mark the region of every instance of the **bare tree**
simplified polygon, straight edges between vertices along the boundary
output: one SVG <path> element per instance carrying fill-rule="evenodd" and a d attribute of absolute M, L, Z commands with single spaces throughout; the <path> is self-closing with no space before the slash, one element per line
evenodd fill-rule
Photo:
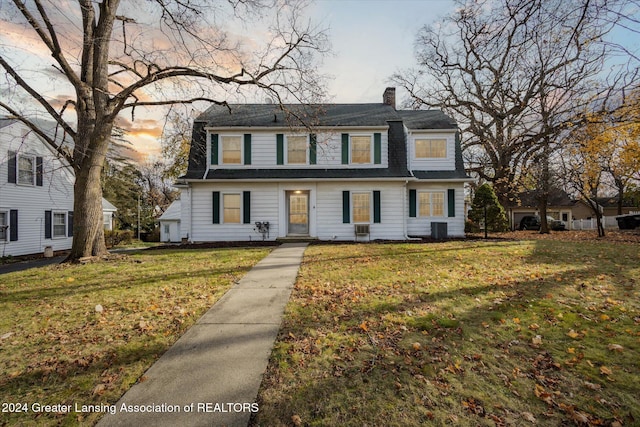
<path fill-rule="evenodd" d="M 21 27 L 22 36 L 34 37 L 38 48 L 48 53 L 54 71 L 38 69 L 37 73 L 49 76 L 53 85 L 64 88 L 53 97 L 43 94 L 28 66 L 24 66 L 24 54 L 8 43 L 0 44 L 0 63 L 5 75 L 1 84 L 4 95 L 0 101 L 0 108 L 21 121 L 46 141 L 71 164 L 75 172 L 74 240 L 69 260 L 105 254 L 102 220 L 100 176 L 116 119 L 121 112 L 130 110 L 132 119 L 137 108 L 203 101 L 224 105 L 231 93 L 245 94 L 243 87 L 260 89 L 282 103 L 286 98 L 304 102 L 324 96 L 322 78 L 316 74 L 316 59 L 327 50 L 327 40 L 323 31 L 302 18 L 302 3 L 297 1 L 253 0 L 215 3 L 203 0 L 156 0 L 148 2 L 109 0 L 26 1 L 14 0 L 11 8 L 3 6 L 0 17 L 3 26 Z M 267 17 L 272 17 L 273 24 L 264 30 L 265 40 L 241 43 L 242 36 L 234 37 L 225 32 L 219 22 L 236 19 L 258 27 Z M 49 115 L 58 125 L 58 131 L 67 139 L 51 138 L 31 120 L 34 110 Z M 73 152 L 66 150 L 67 141 L 72 141 Z"/>
<path fill-rule="evenodd" d="M 425 27 L 419 34 L 416 44 L 418 68 L 397 75 L 393 78 L 410 92 L 414 108 L 440 108 L 456 117 L 462 128 L 465 158 L 470 170 L 484 180 L 492 183 L 503 206 L 514 202 L 522 172 L 530 164 L 542 164 L 540 204 L 545 214 L 549 175 L 545 171 L 556 141 L 582 103 L 591 102 L 600 91 L 595 83 L 610 47 L 601 41 L 616 25 L 626 1 L 587 0 L 570 2 L 557 0 L 481 0 L 472 2 L 457 1 L 457 11 L 436 27 Z"/>

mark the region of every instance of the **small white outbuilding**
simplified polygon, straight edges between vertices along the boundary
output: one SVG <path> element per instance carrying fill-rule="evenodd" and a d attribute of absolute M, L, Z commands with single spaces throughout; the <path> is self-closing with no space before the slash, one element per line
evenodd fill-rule
<path fill-rule="evenodd" d="M 160 242 L 181 242 L 180 233 L 181 201 L 179 199 L 173 202 L 163 214 L 159 217 L 160 227 Z"/>

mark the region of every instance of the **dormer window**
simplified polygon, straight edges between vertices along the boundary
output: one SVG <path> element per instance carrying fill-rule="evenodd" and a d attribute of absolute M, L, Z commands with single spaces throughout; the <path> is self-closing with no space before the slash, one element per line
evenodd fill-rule
<path fill-rule="evenodd" d="M 351 163 L 356 164 L 371 164 L 371 149 L 372 145 L 370 136 L 351 136 Z"/>
<path fill-rule="evenodd" d="M 307 136 L 287 136 L 287 164 L 307 164 Z"/>
<path fill-rule="evenodd" d="M 416 139 L 415 144 L 415 157 L 418 159 L 445 158 L 447 157 L 446 148 L 447 143 L 446 139 Z"/>
<path fill-rule="evenodd" d="M 222 148 L 222 158 L 223 164 L 241 164 L 242 158 L 242 137 L 238 135 L 238 136 L 221 136 Z"/>

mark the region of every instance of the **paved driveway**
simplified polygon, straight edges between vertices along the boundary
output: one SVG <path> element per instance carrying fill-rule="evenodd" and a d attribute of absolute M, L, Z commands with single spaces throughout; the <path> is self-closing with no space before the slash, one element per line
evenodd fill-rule
<path fill-rule="evenodd" d="M 0 265 L 0 274 L 15 272 L 48 265 L 53 264 L 58 264 L 64 260 L 66 255 L 49 258 L 44 258 L 32 260 L 13 263 L 8 264 L 4 265 Z"/>

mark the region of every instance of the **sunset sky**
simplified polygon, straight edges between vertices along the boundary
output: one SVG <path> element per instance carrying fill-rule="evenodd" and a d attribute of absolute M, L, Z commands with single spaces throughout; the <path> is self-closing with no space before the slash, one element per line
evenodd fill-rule
<path fill-rule="evenodd" d="M 308 7 L 307 15 L 322 27 L 328 28 L 333 53 L 325 59 L 321 72 L 332 76 L 328 90 L 331 102 L 381 102 L 383 89 L 390 84 L 389 79 L 392 74 L 415 65 L 413 49 L 415 37 L 419 29 L 426 24 L 433 24 L 452 11 L 454 6 L 452 0 L 317 0 Z M 56 86 L 52 75 L 57 72 L 50 65 L 52 60 L 49 54 L 24 27 L 9 24 L 0 29 L 0 45 L 16 46 L 25 56 L 20 65 L 30 69 L 43 69 L 39 76 L 39 85 L 51 98 L 63 100 L 69 97 L 69 87 Z M 158 155 L 165 109 L 144 110 L 138 107 L 133 121 L 130 111 L 123 113 L 118 124 L 129 132 L 128 139 L 134 144 L 134 148 L 143 154 Z M 57 9 L 62 17 L 67 12 L 63 1 Z M 398 104 L 407 96 L 398 91 Z M 235 29 L 238 33 L 250 31 L 254 28 Z M 4 6 L 5 0 L 0 0 L 0 15 Z M 631 44 L 638 48 L 638 40 L 631 40 Z M 619 37 L 630 37 L 626 34 Z"/>

